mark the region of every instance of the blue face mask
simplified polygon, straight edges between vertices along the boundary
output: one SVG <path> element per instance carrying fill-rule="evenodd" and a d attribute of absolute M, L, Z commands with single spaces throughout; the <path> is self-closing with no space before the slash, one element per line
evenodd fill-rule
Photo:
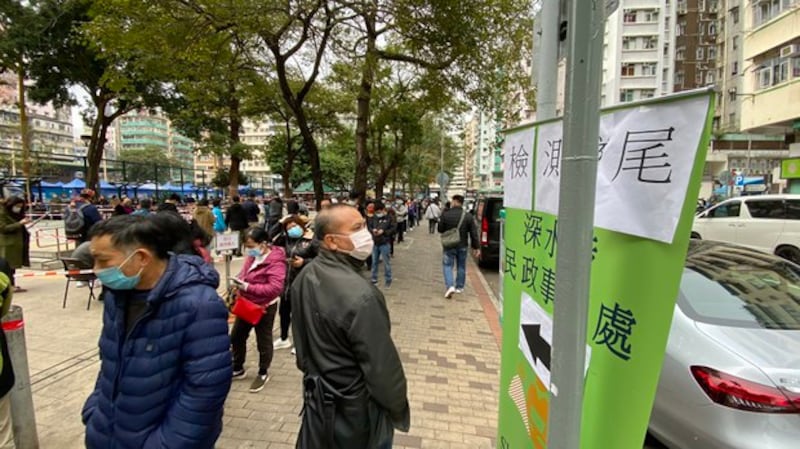
<path fill-rule="evenodd" d="M 261 250 L 257 248 L 251 248 L 246 251 L 247 256 L 249 256 L 255 258 L 260 257 L 262 254 Z"/>
<path fill-rule="evenodd" d="M 96 275 L 103 285 L 113 290 L 133 290 L 139 282 L 141 278 L 142 268 L 137 274 L 132 276 L 128 276 L 123 273 L 121 269 L 131 258 L 135 252 L 133 252 L 118 266 L 104 269 L 96 271 Z"/>
<path fill-rule="evenodd" d="M 287 233 L 288 237 L 296 239 L 302 237 L 303 233 L 303 229 L 299 226 L 295 226 L 288 230 Z"/>

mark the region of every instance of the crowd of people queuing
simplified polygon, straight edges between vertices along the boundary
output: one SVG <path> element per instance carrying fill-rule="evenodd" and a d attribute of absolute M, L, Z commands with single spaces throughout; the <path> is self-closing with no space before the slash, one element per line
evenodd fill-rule
<path fill-rule="evenodd" d="M 467 244 L 477 245 L 473 219 L 464 220 L 461 196 L 443 206 L 437 200 L 332 198 L 324 200 L 313 219 L 303 201 L 233 196 L 223 210 L 222 199 L 181 198 L 177 193 L 157 203 L 150 199 L 113 198 L 108 203 L 86 188 L 62 212 L 66 231 L 77 246 L 73 256 L 94 267 L 105 305 L 100 342 L 101 365 L 96 384 L 83 409 L 87 448 L 213 448 L 222 428 L 223 405 L 233 380 L 246 378 L 246 344 L 251 330 L 255 332 L 258 362 L 249 391 L 255 394 L 266 387 L 274 350 L 291 349 L 303 374 L 304 410 L 297 444 L 298 448 L 391 448 L 393 429 L 408 431 L 410 420 L 405 375 L 391 335 L 388 311 L 379 283 L 379 270 L 383 266 L 383 288 L 391 289 L 394 248 L 427 219 L 429 233 L 458 228 L 464 243 L 445 251 L 443 265 L 447 299 L 464 288 L 464 267 Z M 23 198 L 9 198 L 0 209 L 0 305 L 7 309 L 6 292 L 13 290 L 14 269 L 28 265 L 28 225 Z M 226 232 L 238 233 L 239 246 L 234 255 L 244 258 L 242 269 L 223 287 L 214 265 L 214 236 Z M 279 315 L 280 336 L 273 342 L 272 328 Z M 454 264 L 458 266 L 456 279 L 451 275 Z M 229 329 L 229 313 L 236 317 Z M 6 410 L 0 400 L 0 418 Z M 224 302 L 217 293 L 226 290 Z M 0 419 L 0 440 L 4 427 Z"/>

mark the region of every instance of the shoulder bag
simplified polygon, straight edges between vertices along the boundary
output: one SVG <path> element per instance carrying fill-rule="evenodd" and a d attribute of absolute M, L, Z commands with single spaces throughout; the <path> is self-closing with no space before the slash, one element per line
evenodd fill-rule
<path fill-rule="evenodd" d="M 463 209 L 457 226 L 442 233 L 441 236 L 441 243 L 444 250 L 455 248 L 461 244 L 461 238 L 460 229 L 464 219 L 466 213 Z"/>

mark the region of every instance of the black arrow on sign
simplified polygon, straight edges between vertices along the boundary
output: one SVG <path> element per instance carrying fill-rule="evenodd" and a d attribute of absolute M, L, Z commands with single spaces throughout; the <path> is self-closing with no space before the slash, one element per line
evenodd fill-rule
<path fill-rule="evenodd" d="M 551 345 L 540 335 L 541 325 L 536 325 L 522 324 L 521 326 L 533 358 L 541 360 L 545 367 L 550 371 L 551 357 Z"/>

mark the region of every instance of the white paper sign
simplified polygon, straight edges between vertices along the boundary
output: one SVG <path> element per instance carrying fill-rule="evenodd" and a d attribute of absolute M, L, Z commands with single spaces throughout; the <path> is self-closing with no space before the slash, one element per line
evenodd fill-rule
<path fill-rule="evenodd" d="M 239 237 L 238 233 L 217 233 L 216 236 L 216 245 L 215 249 L 218 251 L 234 250 L 238 249 L 239 245 Z"/>
<path fill-rule="evenodd" d="M 533 176 L 534 167 L 533 161 L 534 146 L 536 131 L 533 126 L 507 135 L 504 144 L 504 207 L 516 208 L 530 210 L 532 206 Z"/>
<path fill-rule="evenodd" d="M 673 239 L 687 190 L 698 146 L 705 125 L 709 96 L 698 96 L 661 104 L 643 106 L 610 112 L 603 115 L 600 122 L 600 138 L 598 144 L 598 173 L 595 206 L 595 226 L 614 231 L 670 243 Z M 536 159 L 535 210 L 557 215 L 562 153 L 562 122 L 540 125 Z"/>
<path fill-rule="evenodd" d="M 558 204 L 561 168 L 562 136 L 562 120 L 540 126 L 538 132 L 538 142 L 536 158 L 536 168 L 535 210 L 556 215 L 558 214 Z"/>

